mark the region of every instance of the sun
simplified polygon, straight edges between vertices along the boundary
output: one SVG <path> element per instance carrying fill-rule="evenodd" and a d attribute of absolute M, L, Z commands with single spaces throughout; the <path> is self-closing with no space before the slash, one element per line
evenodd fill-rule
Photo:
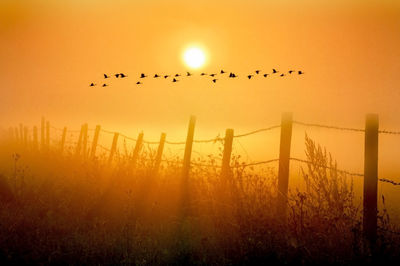
<path fill-rule="evenodd" d="M 205 63 L 206 59 L 205 52 L 201 49 L 197 47 L 191 47 L 187 49 L 186 49 L 183 55 L 183 59 L 186 65 L 190 67 L 191 68 L 196 69 L 202 67 Z"/>

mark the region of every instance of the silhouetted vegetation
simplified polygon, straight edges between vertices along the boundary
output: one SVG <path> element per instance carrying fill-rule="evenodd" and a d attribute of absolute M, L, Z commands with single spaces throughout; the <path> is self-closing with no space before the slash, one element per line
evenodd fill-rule
<path fill-rule="evenodd" d="M 347 265 L 356 263 L 373 264 L 398 262 L 400 255 L 400 235 L 396 234 L 386 210 L 380 211 L 379 222 L 380 227 L 378 241 L 374 247 L 369 246 L 363 239 L 361 227 L 361 208 L 354 200 L 354 190 L 351 177 L 335 170 L 336 164 L 329 154 L 306 136 L 306 154 L 308 161 L 315 162 L 302 169 L 301 177 L 305 184 L 304 188 L 292 189 L 289 194 L 287 223 L 283 223 L 276 217 L 277 179 L 275 169 L 266 167 L 241 167 L 240 156 L 233 156 L 232 164 L 236 165 L 226 181 L 220 177 L 220 170 L 215 163 L 220 155 L 193 165 L 188 186 L 184 186 L 181 177 L 181 163 L 177 160 L 164 161 L 158 175 L 151 170 L 155 152 L 147 148 L 143 150 L 135 168 L 131 166 L 128 152 L 119 154 L 112 164 L 108 164 L 106 155 L 86 160 L 74 156 L 72 151 L 68 154 L 61 155 L 56 152 L 35 152 L 7 143 L 0 143 L 0 263 L 5 264 L 89 264 L 104 265 L 121 264 L 144 265 L 175 265 L 190 264 L 201 265 L 332 264 Z"/>

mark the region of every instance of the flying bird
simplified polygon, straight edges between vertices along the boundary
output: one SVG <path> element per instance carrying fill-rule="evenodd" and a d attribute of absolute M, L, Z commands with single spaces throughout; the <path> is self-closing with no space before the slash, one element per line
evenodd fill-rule
<path fill-rule="evenodd" d="M 208 75 L 207 74 L 203 72 L 204 73 L 199 74 L 202 76 Z"/>
<path fill-rule="evenodd" d="M 182 76 L 179 74 L 175 74 L 175 78 L 176 77 Z"/>
<path fill-rule="evenodd" d="M 218 74 L 212 73 L 214 74 L 210 74 L 211 77 L 214 77 Z"/>
<path fill-rule="evenodd" d="M 275 69 L 273 69 L 273 72 L 274 74 L 277 73 L 279 72 Z"/>
<path fill-rule="evenodd" d="M 138 85 L 142 84 L 139 80 L 136 84 Z"/>
<path fill-rule="evenodd" d="M 254 76 L 252 75 L 249 75 L 247 76 L 249 80 L 250 79 Z"/>
<path fill-rule="evenodd" d="M 96 84 L 92 83 L 90 85 L 91 87 L 96 86 Z"/>
<path fill-rule="evenodd" d="M 173 78 L 172 82 L 178 82 L 178 80 L 174 78 Z"/>
<path fill-rule="evenodd" d="M 165 79 L 169 77 L 169 75 L 164 75 L 164 77 Z"/>
<path fill-rule="evenodd" d="M 141 78 L 143 78 L 148 77 L 143 73 L 141 73 L 140 79 Z"/>
<path fill-rule="evenodd" d="M 155 73 L 154 78 L 156 78 L 160 77 L 157 73 L 156 75 Z"/>
<path fill-rule="evenodd" d="M 187 76 L 191 76 L 193 75 L 189 72 L 187 72 Z"/>
<path fill-rule="evenodd" d="M 256 70 L 255 73 L 258 74 L 260 73 L 260 70 Z"/>
<path fill-rule="evenodd" d="M 106 79 L 110 77 L 106 74 L 103 74 L 105 79 Z"/>
<path fill-rule="evenodd" d="M 104 87 L 109 86 L 107 84 L 103 84 L 102 87 Z"/>
<path fill-rule="evenodd" d="M 120 74 L 118 73 L 114 75 L 116 76 L 114 77 L 119 78 Z"/>
<path fill-rule="evenodd" d="M 298 71 L 299 76 L 300 75 L 304 74 L 304 72 L 300 71 Z"/>
<path fill-rule="evenodd" d="M 267 74 L 262 75 L 265 77 L 266 77 L 269 75 Z"/>
<path fill-rule="evenodd" d="M 235 78 L 238 76 L 236 75 L 235 74 L 231 72 L 229 76 L 229 78 Z"/>
<path fill-rule="evenodd" d="M 122 73 L 121 73 L 118 75 L 122 78 L 128 77 L 124 74 Z"/>
<path fill-rule="evenodd" d="M 222 71 L 221 69 L 220 74 L 222 74 L 226 73 L 223 69 Z"/>
<path fill-rule="evenodd" d="M 216 83 L 217 79 L 215 79 L 211 80 L 215 83 Z"/>
<path fill-rule="evenodd" d="M 291 74 L 295 71 L 293 70 L 289 70 L 288 73 Z"/>
<path fill-rule="evenodd" d="M 284 74 L 279 75 L 282 77 L 283 77 L 286 75 Z"/>

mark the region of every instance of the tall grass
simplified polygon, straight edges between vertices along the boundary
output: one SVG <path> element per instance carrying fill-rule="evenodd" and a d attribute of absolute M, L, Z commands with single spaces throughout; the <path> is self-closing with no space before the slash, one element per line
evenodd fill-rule
<path fill-rule="evenodd" d="M 399 261 L 400 241 L 399 235 L 389 232 L 394 229 L 385 210 L 380 213 L 380 226 L 386 230 L 380 230 L 376 247 L 366 245 L 361 232 L 361 207 L 354 202 L 354 188 L 351 178 L 335 170 L 336 164 L 328 152 L 306 136 L 306 157 L 312 163 L 303 168 L 300 176 L 305 184 L 304 189 L 291 189 L 288 198 L 288 218 L 286 224 L 276 218 L 277 180 L 276 169 L 269 167 L 243 168 L 239 156 L 233 156 L 232 164 L 238 166 L 233 169 L 227 181 L 221 179 L 219 167 L 193 166 L 187 187 L 181 178 L 181 165 L 177 159 L 164 162 L 158 174 L 153 173 L 151 160 L 154 156 L 154 151 L 144 148 L 135 170 L 129 163 L 129 152 L 123 150 L 112 164 L 108 164 L 105 155 L 92 160 L 83 160 L 70 154 L 61 155 L 56 152 L 42 153 L 26 150 L 9 143 L 0 143 L 0 262 L 7 264 L 68 264 L 179 265 L 186 264 L 209 265 L 288 264 L 333 264 L 346 265 L 355 263 L 376 264 L 382 261 L 395 263 Z M 212 156 L 202 163 L 214 165 L 220 158 Z"/>

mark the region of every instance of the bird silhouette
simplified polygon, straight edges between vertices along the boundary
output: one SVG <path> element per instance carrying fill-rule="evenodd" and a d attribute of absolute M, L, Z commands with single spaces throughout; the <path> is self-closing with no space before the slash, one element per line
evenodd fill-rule
<path fill-rule="evenodd" d="M 289 70 L 288 73 L 291 74 L 295 71 L 293 70 Z"/>
<path fill-rule="evenodd" d="M 209 75 L 212 77 L 214 77 L 218 74 L 214 73 Z"/>
<path fill-rule="evenodd" d="M 229 76 L 229 78 L 235 78 L 238 76 L 236 75 L 235 74 L 231 72 Z"/>
<path fill-rule="evenodd" d="M 254 76 L 252 75 L 249 75 L 247 76 L 249 80 L 250 79 Z"/>
<path fill-rule="evenodd" d="M 260 70 L 256 70 L 255 73 L 258 74 L 260 73 Z"/>
<path fill-rule="evenodd" d="M 275 69 L 273 69 L 273 72 L 274 74 L 277 73 L 279 72 Z"/>
<path fill-rule="evenodd" d="M 96 86 L 96 84 L 92 83 L 90 85 L 91 87 Z"/>
<path fill-rule="evenodd" d="M 107 84 L 103 84 L 102 87 L 104 87 L 109 86 Z"/>
<path fill-rule="evenodd" d="M 199 74 L 202 76 L 208 75 L 207 74 L 203 72 L 204 73 Z"/>
<path fill-rule="evenodd" d="M 147 76 L 143 73 L 142 72 L 140 78 L 146 78 Z"/>
<path fill-rule="evenodd" d="M 187 72 L 187 76 L 191 76 L 193 75 L 189 72 Z"/>
<path fill-rule="evenodd" d="M 173 78 L 172 82 L 178 82 L 178 80 L 174 78 Z"/>
<path fill-rule="evenodd" d="M 136 84 L 138 85 L 142 84 L 139 80 Z"/>
<path fill-rule="evenodd" d="M 223 69 L 222 71 L 221 69 L 220 74 L 222 74 L 226 73 Z"/>
<path fill-rule="evenodd" d="M 118 75 L 122 78 L 128 77 L 124 74 L 122 73 L 121 73 Z"/>
<path fill-rule="evenodd" d="M 160 77 L 157 73 L 156 75 L 155 73 L 154 78 L 156 78 Z"/>
<path fill-rule="evenodd" d="M 114 77 L 119 78 L 120 74 L 118 73 L 114 75 L 116 76 Z"/>
<path fill-rule="evenodd" d="M 286 75 L 284 74 L 279 75 L 282 77 L 283 77 Z"/>
<path fill-rule="evenodd" d="M 215 79 L 211 80 L 215 83 L 216 83 L 217 79 Z"/>
<path fill-rule="evenodd" d="M 267 74 L 262 75 L 265 77 L 266 77 L 269 75 Z"/>
<path fill-rule="evenodd" d="M 304 72 L 300 71 L 298 71 L 299 76 L 300 75 L 304 74 Z"/>
<path fill-rule="evenodd" d="M 110 77 L 106 74 L 103 74 L 105 79 L 106 79 Z"/>
<path fill-rule="evenodd" d="M 169 75 L 164 75 L 164 77 L 165 79 L 169 77 Z"/>
<path fill-rule="evenodd" d="M 175 78 L 176 77 L 182 76 L 179 74 L 175 74 Z"/>

